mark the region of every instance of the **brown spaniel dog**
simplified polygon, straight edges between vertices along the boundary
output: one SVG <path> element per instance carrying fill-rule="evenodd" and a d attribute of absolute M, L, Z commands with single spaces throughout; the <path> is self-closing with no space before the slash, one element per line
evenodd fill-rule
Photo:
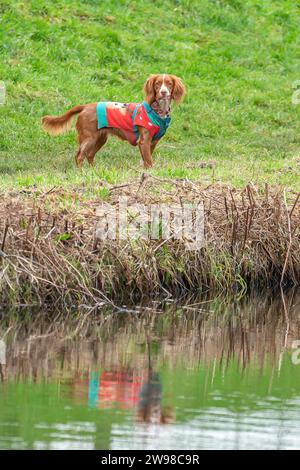
<path fill-rule="evenodd" d="M 79 105 L 74 107 L 61 116 L 44 116 L 42 120 L 43 127 L 49 134 L 54 135 L 60 134 L 70 129 L 74 115 L 79 114 L 76 125 L 79 147 L 75 158 L 77 166 L 81 166 L 85 157 L 93 165 L 95 155 L 106 142 L 110 134 L 127 141 L 133 145 L 138 145 L 143 159 L 144 167 L 148 168 L 152 166 L 152 154 L 157 143 L 161 139 L 170 123 L 171 101 L 180 102 L 185 92 L 185 88 L 180 78 L 174 75 L 162 74 L 149 76 L 144 85 L 145 102 L 139 103 L 131 103 L 101 102 L 84 105 Z"/>

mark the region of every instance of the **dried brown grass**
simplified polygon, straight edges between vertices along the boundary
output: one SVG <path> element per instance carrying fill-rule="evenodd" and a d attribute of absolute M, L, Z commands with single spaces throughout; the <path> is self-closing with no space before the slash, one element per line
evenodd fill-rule
<path fill-rule="evenodd" d="M 101 200 L 85 201 L 79 190 L 70 196 L 61 188 L 55 188 L 42 194 L 34 190 L 24 195 L 18 193 L 6 195 L 0 206 L 1 219 L 0 258 L 0 299 L 2 305 L 7 305 L 34 302 L 55 305 L 99 304 L 156 295 L 177 295 L 185 291 L 223 290 L 229 293 L 243 293 L 248 288 L 267 286 L 277 287 L 287 284 L 296 285 L 300 283 L 300 203 L 298 194 L 278 188 L 258 188 L 250 183 L 243 191 L 217 184 L 205 187 L 199 182 L 184 180 L 162 180 L 144 174 L 141 179 L 121 186 L 113 186 L 100 182 L 109 192 L 108 202 L 115 205 L 120 195 L 127 195 L 129 203 L 140 202 L 147 204 L 160 202 L 203 201 L 205 209 L 205 231 L 206 245 L 200 251 L 187 251 L 183 242 L 172 240 L 162 243 L 158 240 L 134 240 L 101 242 L 95 239 L 96 209 Z M 67 197 L 70 202 L 68 209 L 61 207 L 61 199 Z"/>

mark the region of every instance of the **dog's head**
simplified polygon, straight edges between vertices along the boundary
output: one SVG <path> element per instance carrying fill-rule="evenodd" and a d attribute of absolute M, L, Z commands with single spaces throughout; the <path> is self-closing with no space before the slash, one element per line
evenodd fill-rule
<path fill-rule="evenodd" d="M 185 88 L 180 78 L 174 75 L 164 74 L 156 74 L 150 76 L 146 81 L 143 88 L 145 99 L 150 105 L 156 100 L 174 100 L 178 105 L 182 99 L 185 92 Z"/>

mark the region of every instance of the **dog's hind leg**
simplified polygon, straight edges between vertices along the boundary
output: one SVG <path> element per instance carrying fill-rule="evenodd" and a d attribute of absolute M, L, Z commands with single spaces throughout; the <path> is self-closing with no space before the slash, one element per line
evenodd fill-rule
<path fill-rule="evenodd" d="M 95 139 L 88 138 L 81 143 L 79 148 L 76 154 L 75 159 L 77 167 L 81 167 L 85 158 L 87 158 L 90 164 L 90 159 L 94 157 L 92 156 L 95 154 L 94 150 L 96 143 Z"/>
<path fill-rule="evenodd" d="M 88 140 L 84 140 L 80 145 L 75 157 L 76 166 L 79 168 L 82 166 L 84 159 L 86 155 L 86 148 L 89 142 Z"/>
<path fill-rule="evenodd" d="M 107 131 L 102 131 L 95 137 L 91 137 L 87 138 L 81 143 L 79 148 L 75 157 L 77 167 L 81 167 L 86 157 L 90 165 L 94 165 L 94 158 L 95 154 L 99 151 L 106 142 L 108 137 Z"/>
<path fill-rule="evenodd" d="M 108 134 L 106 130 L 102 130 L 104 131 L 100 131 L 95 144 L 86 154 L 89 164 L 92 165 L 94 164 L 94 157 L 97 152 L 104 146 L 107 141 L 108 137 Z"/>
<path fill-rule="evenodd" d="M 79 114 L 76 125 L 77 135 L 77 139 L 79 144 L 79 148 L 76 154 L 75 158 L 77 167 L 81 167 L 85 158 L 87 158 L 89 162 L 92 162 L 94 156 L 97 150 L 97 144 L 99 137 L 99 131 L 97 130 L 97 126 L 96 105 L 94 104 L 88 107 Z"/>
<path fill-rule="evenodd" d="M 80 167 L 82 164 L 83 160 L 81 156 L 81 146 L 80 146 L 75 156 L 75 162 L 77 167 Z"/>

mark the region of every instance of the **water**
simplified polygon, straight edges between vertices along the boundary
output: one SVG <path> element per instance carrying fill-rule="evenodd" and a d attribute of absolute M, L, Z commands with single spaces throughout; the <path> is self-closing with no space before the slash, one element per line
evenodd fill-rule
<path fill-rule="evenodd" d="M 76 325 L 68 320 L 62 325 L 54 320 L 50 325 L 46 320 L 33 322 L 24 314 L 24 328 L 17 331 L 13 319 L 2 326 L 2 336 L 6 330 L 6 366 L 2 366 L 0 389 L 0 449 L 265 449 L 300 449 L 300 363 L 295 341 L 300 339 L 300 296 L 287 296 L 285 312 L 280 298 L 271 301 L 260 298 L 233 304 L 225 304 L 219 299 L 201 305 L 180 307 L 168 306 L 134 312 L 97 315 L 90 314 Z"/>

